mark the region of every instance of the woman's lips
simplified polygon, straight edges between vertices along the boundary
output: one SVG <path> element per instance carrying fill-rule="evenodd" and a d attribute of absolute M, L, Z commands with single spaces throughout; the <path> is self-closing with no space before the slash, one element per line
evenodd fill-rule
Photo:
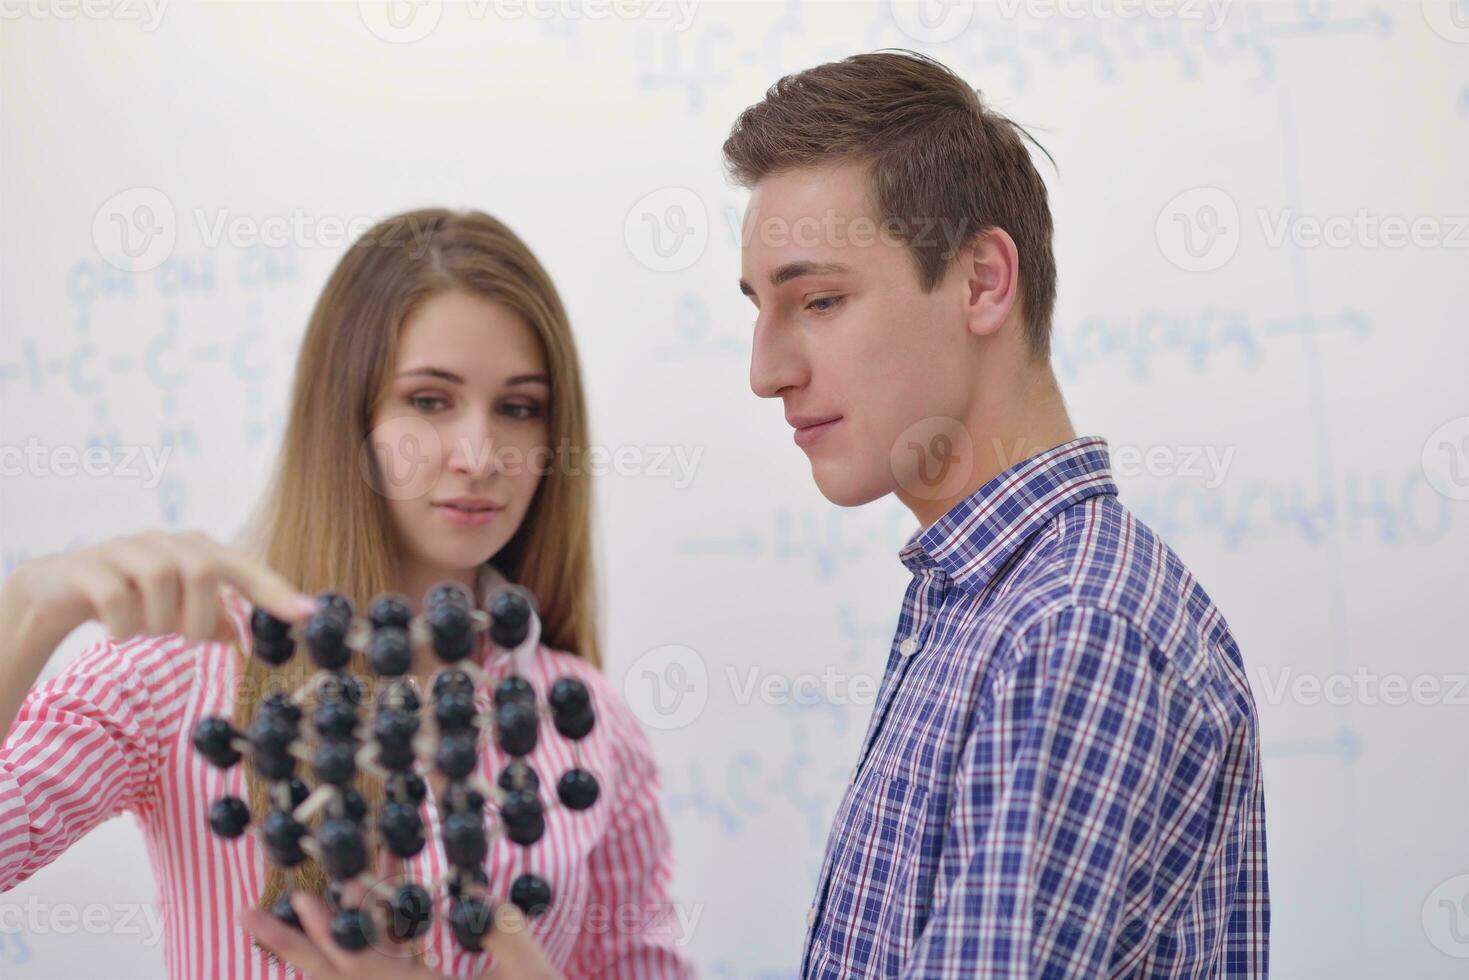
<path fill-rule="evenodd" d="M 449 505 L 437 504 L 433 508 L 440 513 L 450 522 L 457 526 L 468 527 L 482 526 L 488 523 L 500 512 L 500 508 L 491 508 L 480 510 L 466 510 Z"/>

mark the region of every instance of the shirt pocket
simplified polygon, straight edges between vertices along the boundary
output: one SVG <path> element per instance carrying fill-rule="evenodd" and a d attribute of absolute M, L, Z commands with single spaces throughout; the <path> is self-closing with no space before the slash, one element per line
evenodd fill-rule
<path fill-rule="evenodd" d="M 897 974 L 913 943 L 920 898 L 914 893 L 927 810 L 928 787 L 905 777 L 872 775 L 860 788 L 858 831 L 836 868 L 836 875 L 822 919 L 830 925 L 822 950 L 841 964 L 843 976 L 891 976 Z"/>
<path fill-rule="evenodd" d="M 880 804 L 874 815 L 876 836 L 881 841 L 892 840 L 891 869 L 885 899 L 882 903 L 877 926 L 878 943 L 874 963 L 881 967 L 881 976 L 888 977 L 897 976 L 901 971 L 916 941 L 918 925 L 926 916 L 927 896 L 919 894 L 919 883 L 926 878 L 920 871 L 923 855 L 928 809 L 928 785 L 900 777 L 892 777 L 885 781 Z"/>

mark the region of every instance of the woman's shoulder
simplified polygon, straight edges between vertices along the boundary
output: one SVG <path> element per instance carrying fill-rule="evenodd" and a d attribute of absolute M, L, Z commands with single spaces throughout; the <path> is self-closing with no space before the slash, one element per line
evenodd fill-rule
<path fill-rule="evenodd" d="M 43 738 L 50 741 L 78 739 L 77 745 L 116 745 L 141 785 L 151 785 L 159 767 L 181 739 L 187 738 L 190 721 L 207 705 L 226 696 L 216 664 L 226 663 L 228 646 L 217 643 L 201 643 L 176 633 L 116 639 L 107 635 L 86 646 L 54 675 L 44 678 L 29 690 L 19 712 L 14 731 L 22 738 Z M 141 789 L 131 799 L 142 806 Z M 84 731 L 107 735 L 100 741 Z"/>

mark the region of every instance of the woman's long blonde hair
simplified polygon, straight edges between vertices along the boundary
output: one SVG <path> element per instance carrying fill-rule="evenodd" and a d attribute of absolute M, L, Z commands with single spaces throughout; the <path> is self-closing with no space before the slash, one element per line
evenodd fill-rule
<path fill-rule="evenodd" d="M 460 289 L 501 303 L 521 315 L 540 339 L 550 376 L 549 447 L 585 451 L 589 438 L 583 387 L 567 314 L 551 279 L 521 239 L 500 221 L 482 212 L 423 209 L 388 218 L 369 230 L 339 262 L 316 304 L 300 348 L 283 442 L 269 486 L 238 543 L 308 594 L 331 590 L 348 596 L 363 614 L 372 598 L 397 586 L 397 552 L 385 499 L 377 490 L 377 461 L 369 446 L 371 420 L 392 376 L 402 325 L 427 298 Z M 593 569 L 590 480 L 585 468 L 552 465 L 543 477 L 522 525 L 491 563 L 507 577 L 533 592 L 542 622 L 542 641 L 600 666 Z M 247 726 L 263 691 L 295 690 L 314 670 L 303 649 L 284 667 L 272 668 L 254 657 L 245 657 L 235 715 L 237 727 Z M 250 810 L 259 818 L 268 810 L 269 784 L 247 768 Z M 327 877 L 313 860 L 297 869 L 295 887 L 323 893 Z M 286 890 L 287 875 L 271 866 L 260 905 L 267 908 Z M 381 800 L 381 786 L 358 781 L 369 801 Z M 353 670 L 365 674 L 365 667 L 354 654 Z"/>

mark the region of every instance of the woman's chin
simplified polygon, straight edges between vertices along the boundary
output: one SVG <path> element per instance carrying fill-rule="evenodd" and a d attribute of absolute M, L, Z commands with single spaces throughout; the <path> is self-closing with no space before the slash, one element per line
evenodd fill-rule
<path fill-rule="evenodd" d="M 500 538 L 482 535 L 461 535 L 458 540 L 445 541 L 441 539 L 421 552 L 421 561 L 434 567 L 455 571 L 466 570 L 483 564 L 501 549 L 504 543 Z"/>

